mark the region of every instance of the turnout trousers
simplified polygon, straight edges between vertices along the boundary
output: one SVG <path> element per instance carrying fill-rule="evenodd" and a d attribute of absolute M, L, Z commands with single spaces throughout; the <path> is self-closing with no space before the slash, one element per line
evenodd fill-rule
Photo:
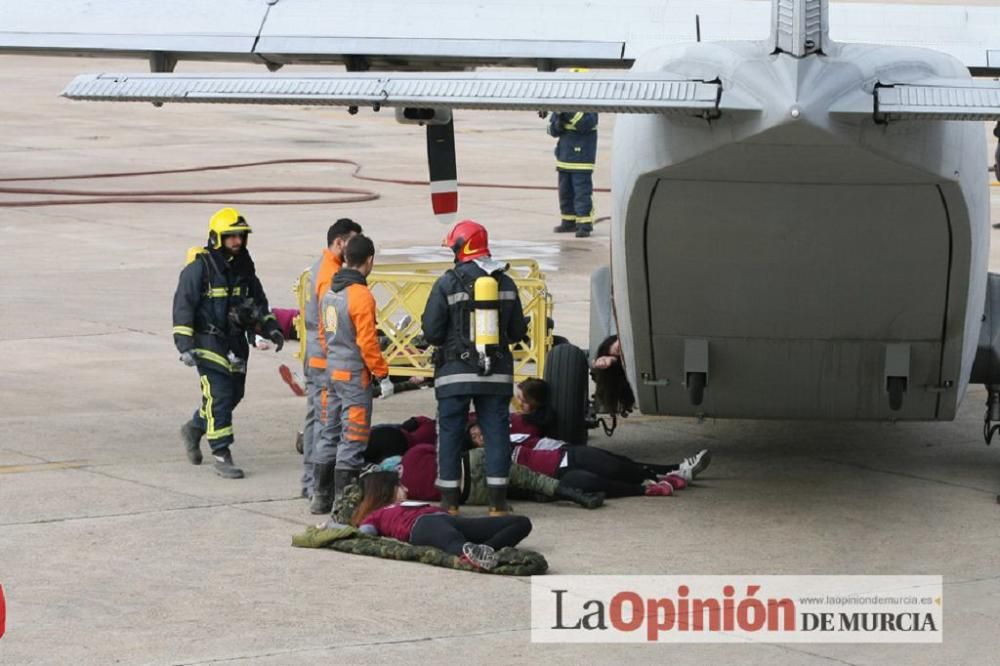
<path fill-rule="evenodd" d="M 478 423 L 484 435 L 486 480 L 487 486 L 507 487 L 511 460 L 511 451 L 509 435 L 509 395 L 479 395 L 442 397 L 438 401 L 438 473 L 437 484 L 439 488 L 459 488 L 461 475 L 461 456 L 467 434 L 470 401 L 474 404 Z"/>
<path fill-rule="evenodd" d="M 205 432 L 207 441 L 213 452 L 228 448 L 234 442 L 233 421 L 233 412 L 244 396 L 246 377 L 245 372 L 234 372 L 215 363 L 199 360 L 197 364 L 202 395 L 201 405 L 192 418 L 193 423 Z"/>
<path fill-rule="evenodd" d="M 592 199 L 593 188 L 592 181 L 593 172 L 588 170 L 572 171 L 560 171 L 558 173 L 558 183 L 561 219 L 565 222 L 574 222 L 578 224 L 592 224 L 594 220 L 594 209 Z"/>

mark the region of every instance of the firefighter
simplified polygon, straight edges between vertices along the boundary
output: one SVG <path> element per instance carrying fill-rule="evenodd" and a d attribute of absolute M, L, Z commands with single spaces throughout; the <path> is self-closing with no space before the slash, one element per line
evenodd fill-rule
<path fill-rule="evenodd" d="M 454 226 L 442 243 L 454 252 L 455 265 L 433 284 L 422 318 L 423 335 L 434 347 L 435 391 L 438 402 L 439 455 L 437 485 L 441 493 L 443 510 L 456 515 L 460 501 L 460 457 L 465 437 L 470 401 L 474 406 L 485 437 L 487 483 L 491 515 L 509 513 L 506 497 L 510 460 L 509 405 L 513 392 L 513 357 L 509 346 L 525 338 L 527 328 L 516 285 L 506 273 L 508 266 L 491 259 L 487 230 L 475 221 L 465 219 Z"/>
<path fill-rule="evenodd" d="M 592 233 L 595 212 L 592 197 L 593 188 L 592 177 L 596 159 L 598 114 L 578 112 L 555 112 L 549 116 L 548 133 L 558 139 L 555 151 L 558 182 L 561 222 L 553 231 L 560 233 L 574 232 L 577 238 L 589 237 Z"/>
<path fill-rule="evenodd" d="M 301 478 L 301 496 L 312 498 L 315 481 L 314 470 L 316 442 L 323 438 L 330 439 L 332 434 L 326 426 L 327 395 L 326 346 L 320 319 L 320 304 L 324 296 L 330 289 L 331 282 L 343 264 L 344 247 L 351 238 L 362 232 L 362 227 L 349 218 L 341 218 L 328 228 L 327 235 L 327 248 L 310 269 L 305 301 L 304 316 L 306 331 L 306 340 L 304 368 L 306 383 L 307 410 L 303 430 L 303 470 Z"/>
<path fill-rule="evenodd" d="M 254 264 L 246 248 L 251 227 L 237 210 L 226 207 L 217 212 L 210 218 L 208 240 L 204 247 L 189 250 L 188 263 L 181 272 L 173 304 L 173 335 L 181 362 L 198 370 L 202 394 L 201 406 L 180 430 L 190 463 L 197 465 L 202 463 L 201 436 L 206 436 L 215 461 L 214 467 L 217 474 L 228 479 L 244 478 L 243 471 L 234 465 L 230 449 L 234 441 L 232 414 L 244 394 L 250 342 L 257 332 L 274 343 L 276 352 L 282 348 L 284 340 L 275 317 L 270 311 L 264 290 L 256 275 Z"/>

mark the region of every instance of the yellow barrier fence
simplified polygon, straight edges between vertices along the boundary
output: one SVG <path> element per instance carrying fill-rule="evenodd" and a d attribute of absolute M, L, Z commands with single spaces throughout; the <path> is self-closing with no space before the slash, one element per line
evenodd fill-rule
<path fill-rule="evenodd" d="M 432 286 L 439 276 L 454 266 L 451 262 L 378 264 L 368 279 L 368 283 L 378 305 L 377 324 L 383 336 L 383 353 L 390 367 L 390 374 L 400 376 L 433 376 L 434 370 L 431 360 L 432 348 L 428 348 L 421 339 L 421 318 Z M 528 341 L 514 345 L 515 376 L 518 381 L 528 377 L 543 377 L 545 357 L 553 342 L 548 323 L 552 319 L 553 301 L 545 283 L 545 277 L 535 260 L 510 260 L 509 274 L 517 285 L 525 316 L 530 319 Z M 295 288 L 300 311 L 304 310 L 308 279 L 307 271 L 300 276 Z M 304 358 L 305 323 L 300 315 L 295 321 L 300 343 L 296 358 Z"/>

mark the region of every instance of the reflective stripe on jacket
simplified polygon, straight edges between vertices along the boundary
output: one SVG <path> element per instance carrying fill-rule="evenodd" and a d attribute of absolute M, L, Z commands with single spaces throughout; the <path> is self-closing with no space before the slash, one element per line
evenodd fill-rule
<path fill-rule="evenodd" d="M 557 169 L 561 171 L 592 171 L 596 162 L 598 113 L 580 113 L 553 113 L 550 118 L 549 134 L 559 138 L 555 151 Z"/>
<path fill-rule="evenodd" d="M 476 279 L 489 274 L 473 261 L 467 261 L 460 264 L 440 277 L 433 285 L 422 318 L 422 330 L 427 342 L 439 348 L 438 360 L 435 364 L 435 393 L 438 398 L 456 396 L 489 394 L 510 396 L 513 392 L 513 356 L 510 350 L 510 345 L 523 339 L 528 332 L 516 285 L 511 277 L 500 271 L 492 275 L 499 281 L 499 315 L 500 343 L 492 360 L 492 374 L 479 375 L 478 358 L 471 339 L 470 322 L 473 308 L 471 290 Z M 460 358 L 463 351 L 468 351 L 467 358 Z"/>
<path fill-rule="evenodd" d="M 173 335 L 176 348 L 181 352 L 194 351 L 199 358 L 228 368 L 227 356 L 230 351 L 243 360 L 249 357 L 249 345 L 246 331 L 237 329 L 228 319 L 229 309 L 245 299 L 251 298 L 259 314 L 259 324 L 265 337 L 280 327 L 270 309 L 265 292 L 256 275 L 253 261 L 244 249 L 236 258 L 229 258 L 222 250 L 206 250 L 195 256 L 180 273 L 173 303 Z"/>

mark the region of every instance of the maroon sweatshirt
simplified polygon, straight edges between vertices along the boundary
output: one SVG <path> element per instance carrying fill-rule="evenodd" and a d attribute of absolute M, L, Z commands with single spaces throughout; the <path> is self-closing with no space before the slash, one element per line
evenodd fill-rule
<path fill-rule="evenodd" d="M 554 478 L 565 453 L 563 448 L 537 451 L 527 446 L 518 445 L 513 448 L 512 461 L 540 474 Z"/>
<path fill-rule="evenodd" d="M 373 512 L 362 521 L 361 525 L 373 525 L 381 536 L 387 536 L 405 542 L 409 542 L 411 531 L 416 520 L 422 516 L 442 512 L 438 507 L 430 506 L 409 507 L 397 503 L 388 505 Z"/>
<path fill-rule="evenodd" d="M 401 483 L 407 488 L 408 496 L 415 500 L 437 501 L 441 499 L 440 493 L 435 484 L 437 475 L 437 454 L 436 447 L 432 444 L 421 443 L 413 446 L 406 451 L 402 458 Z"/>

